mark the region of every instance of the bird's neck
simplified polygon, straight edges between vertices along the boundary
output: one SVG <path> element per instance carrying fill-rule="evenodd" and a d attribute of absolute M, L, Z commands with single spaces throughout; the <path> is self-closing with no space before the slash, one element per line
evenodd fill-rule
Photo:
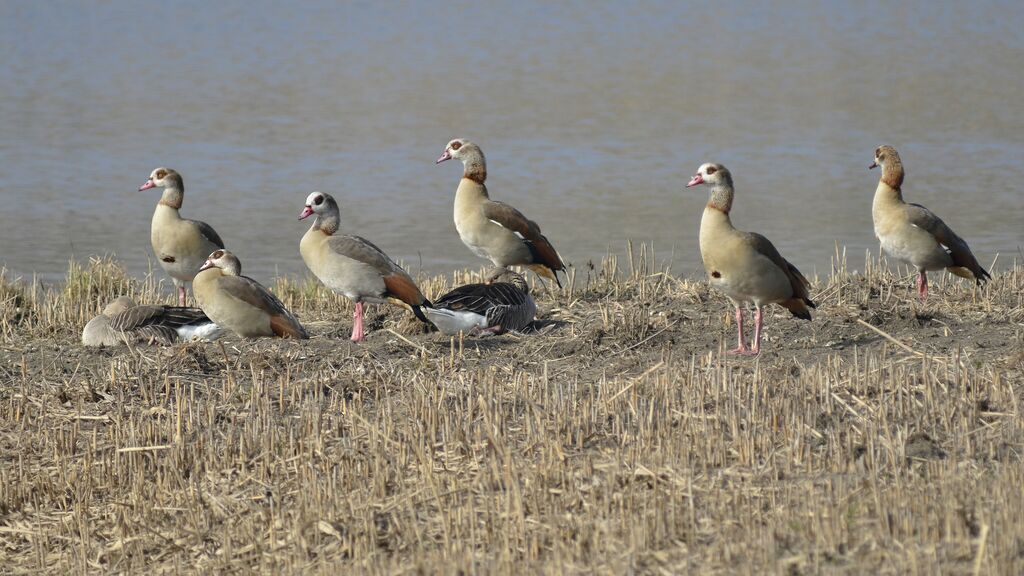
<path fill-rule="evenodd" d="M 879 181 L 873 200 L 873 208 L 877 209 L 880 207 L 895 204 L 903 204 L 905 202 L 902 196 L 902 192 L 900 188 L 891 186 L 884 178 Z"/>
<path fill-rule="evenodd" d="M 163 188 L 164 189 L 158 204 L 177 210 L 181 208 L 183 201 L 183 197 L 184 193 L 183 186 L 179 185 L 174 185 Z"/>
<path fill-rule="evenodd" d="M 473 154 L 463 160 L 464 166 L 464 171 L 463 178 L 471 180 L 481 185 L 485 182 L 487 173 L 486 166 L 486 162 L 482 154 Z"/>
<path fill-rule="evenodd" d="M 336 211 L 330 211 L 323 214 L 318 215 L 312 227 L 312 230 L 317 230 L 328 236 L 335 234 L 339 228 L 340 224 L 340 214 Z"/>
<path fill-rule="evenodd" d="M 882 173 L 880 179 L 880 183 L 884 183 L 889 187 L 899 192 L 901 188 L 904 178 L 904 170 L 900 162 L 893 162 L 890 158 L 890 162 L 886 164 L 882 167 Z"/>
<path fill-rule="evenodd" d="M 474 205 L 489 198 L 489 195 L 486 186 L 481 182 L 465 177 L 460 182 L 456 191 L 456 205 L 467 204 Z"/>
<path fill-rule="evenodd" d="M 734 194 L 733 189 L 731 185 L 718 185 L 712 189 L 706 209 L 711 209 L 723 212 L 726 216 L 730 213 Z"/>

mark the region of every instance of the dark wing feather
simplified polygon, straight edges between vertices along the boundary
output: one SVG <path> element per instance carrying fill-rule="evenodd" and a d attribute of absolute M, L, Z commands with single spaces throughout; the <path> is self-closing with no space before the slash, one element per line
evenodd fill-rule
<path fill-rule="evenodd" d="M 802 300 L 811 308 L 816 308 L 816 304 L 809 297 L 809 282 L 796 267 L 787 261 L 767 238 L 757 233 L 747 232 L 746 236 L 751 245 L 760 253 L 768 258 L 785 273 L 790 282 L 793 292 L 793 297 Z"/>
<path fill-rule="evenodd" d="M 516 305 L 500 305 L 492 307 L 486 314 L 487 322 L 488 326 L 500 326 L 504 329 L 509 330 L 522 330 L 528 326 L 533 322 L 536 312 L 536 307 L 531 298 L 524 293 L 520 292 L 523 296 L 523 302 Z"/>
<path fill-rule="evenodd" d="M 221 249 L 225 248 L 225 245 L 223 241 L 214 229 L 208 224 L 204 222 L 195 220 L 188 220 L 196 226 L 201 234 L 207 239 Z"/>
<path fill-rule="evenodd" d="M 131 334 L 136 340 L 152 344 L 156 343 L 169 344 L 177 342 L 179 338 L 176 329 L 170 326 L 154 324 L 132 330 L 124 333 L 127 339 Z"/>
<path fill-rule="evenodd" d="M 503 202 L 489 200 L 483 204 L 483 213 L 485 217 L 514 232 L 527 244 L 536 263 L 542 264 L 554 272 L 565 270 L 565 266 L 557 252 L 548 240 L 541 232 L 539 226 L 515 208 Z"/>
<path fill-rule="evenodd" d="M 225 275 L 218 279 L 219 286 L 238 299 L 262 310 L 271 316 L 271 323 L 275 333 L 279 335 L 286 335 L 299 338 L 308 338 L 308 334 L 299 322 L 271 292 L 254 280 L 245 276 L 229 276 Z"/>
<path fill-rule="evenodd" d="M 470 284 L 459 287 L 449 292 L 434 302 L 434 307 L 462 311 L 468 311 L 483 315 L 487 314 L 489 310 L 497 306 L 518 306 L 526 303 L 529 296 L 510 283 L 495 283 L 491 284 Z"/>
<path fill-rule="evenodd" d="M 990 274 L 979 264 L 966 242 L 960 237 L 934 213 L 922 205 L 910 203 L 906 205 L 906 213 L 910 223 L 932 234 L 935 239 L 946 248 L 952 259 L 955 267 L 965 268 L 972 273 L 977 283 L 981 284 L 990 278 Z"/>
<path fill-rule="evenodd" d="M 179 327 L 210 322 L 209 318 L 199 308 L 156 305 L 144 305 L 132 307 L 109 318 L 111 327 L 118 330 L 134 330 L 153 325 L 165 326 L 174 329 Z"/>

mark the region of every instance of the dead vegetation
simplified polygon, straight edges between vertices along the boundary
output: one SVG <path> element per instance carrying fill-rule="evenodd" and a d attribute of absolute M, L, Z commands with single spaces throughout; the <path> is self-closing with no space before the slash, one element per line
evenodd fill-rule
<path fill-rule="evenodd" d="M 360 346 L 348 342 L 352 306 L 315 284 L 280 280 L 274 290 L 315 335 L 309 342 L 228 340 L 160 348 L 82 349 L 77 343 L 81 325 L 117 294 L 171 302 L 171 290 L 150 277 L 139 283 L 108 258 L 70 267 L 67 284 L 49 287 L 0 275 L 0 565 L 12 573 L 127 572 L 408 572 L 1019 573 L 1024 572 L 1024 443 L 1020 400 L 1024 378 L 1024 268 L 1005 268 L 983 292 L 953 278 L 936 279 L 928 304 L 917 304 L 911 279 L 867 257 L 862 272 L 850 271 L 841 253 L 829 278 L 816 280 L 817 317 L 808 324 L 774 308 L 766 321 L 765 351 L 758 359 L 723 357 L 733 338 L 730 307 L 701 281 L 680 279 L 657 267 L 655 254 L 640 246 L 622 266 L 616 257 L 576 269 L 563 292 L 538 291 L 538 333 L 471 341 L 429 334 L 400 310 L 376 308 L 368 317 L 369 340 Z M 470 277 L 461 272 L 453 278 L 420 278 L 430 296 Z"/>

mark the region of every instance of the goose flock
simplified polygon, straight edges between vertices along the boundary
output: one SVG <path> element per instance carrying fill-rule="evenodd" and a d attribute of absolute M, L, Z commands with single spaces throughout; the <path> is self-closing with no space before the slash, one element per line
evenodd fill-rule
<path fill-rule="evenodd" d="M 562 287 L 558 274 L 567 272 L 563 259 L 536 223 L 510 204 L 491 199 L 486 184 L 486 160 L 480 147 L 467 139 L 451 139 L 437 163 L 458 159 L 464 166 L 454 199 L 454 222 L 461 240 L 472 252 L 494 264 L 481 283 L 460 286 L 432 301 L 425 296 L 412 277 L 380 248 L 361 236 L 340 233 L 341 223 L 338 202 L 323 191 L 308 194 L 298 219 L 314 218 L 298 247 L 305 265 L 327 288 L 355 302 L 351 341 L 365 340 L 364 303 L 392 304 L 410 310 L 417 318 L 447 334 L 487 335 L 526 330 L 533 322 L 537 308 L 524 277 L 509 268 L 524 267 Z M 137 305 L 125 296 L 117 299 L 86 325 L 81 338 L 85 346 L 104 346 L 139 342 L 167 344 L 188 339 L 214 339 L 228 329 L 243 337 L 309 338 L 306 328 L 265 286 L 241 274 L 241 263 L 208 223 L 181 218 L 185 187 L 180 173 L 160 166 L 138 190 L 163 189 L 152 218 L 151 241 L 155 255 L 177 289 L 179 306 Z M 761 349 L 764 306 L 775 303 L 799 318 L 811 321 L 812 300 L 807 279 L 761 234 L 736 230 L 730 219 L 734 198 L 732 174 L 719 163 L 704 163 L 685 187 L 706 186 L 711 190 L 700 223 L 699 246 L 709 283 L 734 304 L 739 343 L 730 354 L 757 355 Z M 966 242 L 925 206 L 904 202 L 902 188 L 905 173 L 898 153 L 891 145 L 877 147 L 871 167 L 882 169 L 871 207 L 875 234 L 886 253 L 918 269 L 918 295 L 923 302 L 928 294 L 927 271 L 945 270 L 981 285 L 991 278 L 972 253 Z M 743 307 L 753 307 L 754 333 L 749 347 L 745 339 Z M 198 307 L 186 307 L 189 281 Z"/>

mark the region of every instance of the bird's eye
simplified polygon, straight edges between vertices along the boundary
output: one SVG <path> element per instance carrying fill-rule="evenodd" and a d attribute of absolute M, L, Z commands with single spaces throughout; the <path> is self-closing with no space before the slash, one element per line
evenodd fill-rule
<path fill-rule="evenodd" d="M 224 256 L 224 252 L 221 250 L 217 250 L 219 251 L 215 251 L 211 256 L 212 257 L 210 258 L 215 260 L 220 258 Z"/>
<path fill-rule="evenodd" d="M 710 175 L 714 174 L 717 170 L 718 169 L 713 166 L 709 167 L 708 167 L 706 171 L 708 175 Z"/>
<path fill-rule="evenodd" d="M 875 156 L 878 157 L 880 153 L 881 149 L 880 147 L 875 149 Z"/>
<path fill-rule="evenodd" d="M 450 146 L 453 151 L 457 151 L 461 148 L 462 144 L 461 142 L 455 141 L 456 142 L 452 142 L 451 146 Z"/>
<path fill-rule="evenodd" d="M 314 203 L 317 205 L 321 205 L 323 203 L 324 199 L 324 197 L 322 196 L 318 196 L 314 199 Z"/>

